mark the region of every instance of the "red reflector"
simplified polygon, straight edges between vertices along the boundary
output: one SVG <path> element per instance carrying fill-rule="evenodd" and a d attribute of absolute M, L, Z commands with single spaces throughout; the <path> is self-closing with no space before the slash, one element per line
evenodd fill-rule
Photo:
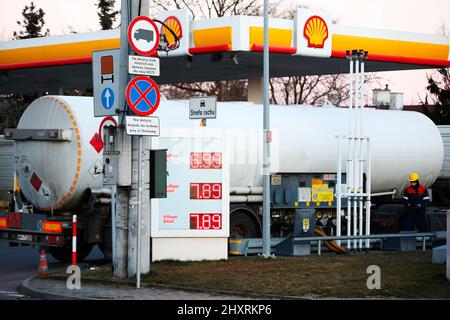
<path fill-rule="evenodd" d="M 9 219 L 8 223 L 10 228 L 15 228 L 20 229 L 22 226 L 21 222 L 22 220 L 22 214 L 20 213 L 11 213 L 13 212 L 9 213 Z"/>
<path fill-rule="evenodd" d="M 61 237 L 57 236 L 46 236 L 46 240 L 48 244 L 59 244 L 60 242 Z"/>
<path fill-rule="evenodd" d="M 49 233 L 62 233 L 62 226 L 61 222 L 47 221 L 46 220 L 43 224 L 43 231 Z"/>
<path fill-rule="evenodd" d="M 0 228 L 8 228 L 8 219 L 6 218 L 0 218 Z"/>

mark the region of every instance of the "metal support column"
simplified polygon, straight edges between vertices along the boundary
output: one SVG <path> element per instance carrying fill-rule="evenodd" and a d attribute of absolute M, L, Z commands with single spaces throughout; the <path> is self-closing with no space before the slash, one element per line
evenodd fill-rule
<path fill-rule="evenodd" d="M 269 35 L 268 30 L 269 26 L 268 11 L 268 0 L 264 0 L 264 41 L 263 64 L 263 94 L 264 96 L 263 101 L 264 105 L 263 114 L 263 256 L 267 258 L 271 256 L 270 233 L 271 226 L 270 199 L 270 129 L 269 106 Z"/>

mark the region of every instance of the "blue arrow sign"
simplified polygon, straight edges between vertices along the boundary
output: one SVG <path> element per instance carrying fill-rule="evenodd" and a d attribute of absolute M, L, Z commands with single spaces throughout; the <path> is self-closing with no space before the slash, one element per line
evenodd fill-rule
<path fill-rule="evenodd" d="M 114 93 L 112 89 L 108 87 L 107 87 L 102 91 L 101 96 L 101 100 L 102 106 L 106 109 L 110 109 L 114 104 Z"/>

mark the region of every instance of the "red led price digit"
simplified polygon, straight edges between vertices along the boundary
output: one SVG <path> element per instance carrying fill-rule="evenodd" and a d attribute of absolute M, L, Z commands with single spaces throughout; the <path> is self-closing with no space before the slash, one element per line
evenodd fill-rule
<path fill-rule="evenodd" d="M 210 199 L 211 197 L 211 184 L 204 183 L 206 184 L 201 184 L 202 188 L 202 198 L 205 199 Z"/>
<path fill-rule="evenodd" d="M 217 183 L 215 184 L 213 184 L 212 189 L 213 189 L 212 198 L 215 199 L 221 199 L 222 197 L 222 195 L 221 184 Z"/>
<path fill-rule="evenodd" d="M 190 186 L 190 199 L 199 199 L 200 197 L 200 184 L 196 183 L 191 183 Z"/>
<path fill-rule="evenodd" d="M 203 167 L 206 168 L 210 168 L 211 166 L 211 153 L 202 153 L 202 159 Z"/>
<path fill-rule="evenodd" d="M 190 157 L 190 168 L 192 169 L 196 169 L 201 168 L 201 153 L 191 152 Z"/>
<path fill-rule="evenodd" d="M 209 214 L 205 214 L 201 216 L 203 216 L 202 226 L 202 229 L 211 229 L 211 218 Z"/>
<path fill-rule="evenodd" d="M 215 152 L 217 153 L 212 153 L 213 168 L 216 169 L 218 169 L 222 168 L 222 155 L 223 154 Z"/>
<path fill-rule="evenodd" d="M 191 214 L 190 217 L 190 228 L 193 229 L 199 229 L 200 219 L 200 215 L 198 214 Z"/>
<path fill-rule="evenodd" d="M 212 225 L 213 229 L 222 229 L 221 219 L 221 215 L 219 214 L 213 214 L 212 216 L 212 220 L 213 224 Z"/>

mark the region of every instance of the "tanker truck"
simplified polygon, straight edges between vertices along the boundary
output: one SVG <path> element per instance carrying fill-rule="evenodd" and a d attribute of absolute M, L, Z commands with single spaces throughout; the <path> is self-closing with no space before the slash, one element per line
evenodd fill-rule
<path fill-rule="evenodd" d="M 102 120 L 93 116 L 93 101 L 92 97 L 44 96 L 31 103 L 22 116 L 17 128 L 5 130 L 5 138 L 15 141 L 14 158 L 15 185 L 9 212 L 0 214 L 0 240 L 7 241 L 14 245 L 21 244 L 45 245 L 56 259 L 68 262 L 71 256 L 71 221 L 73 213 L 78 216 L 78 260 L 86 257 L 96 243 L 108 258 L 111 250 L 111 208 L 108 193 L 102 186 L 103 165 L 102 152 L 94 147 Z M 295 208 L 307 205 L 299 202 L 298 189 L 310 187 L 312 182 L 319 180 L 332 190 L 336 187 L 337 158 L 337 135 L 348 133 L 348 108 L 301 106 L 274 106 L 270 108 L 272 138 L 271 149 L 271 181 L 285 181 L 294 188 L 281 189 L 281 193 L 271 192 L 272 235 L 283 237 L 292 232 Z M 438 129 L 429 118 L 419 113 L 387 110 L 364 109 L 362 113 L 363 133 L 371 138 L 372 164 L 371 189 L 373 193 L 387 193 L 391 202 L 400 197 L 406 185 L 408 173 L 419 172 L 421 182 L 428 187 L 438 178 L 443 160 L 443 143 Z M 262 106 L 248 102 L 218 102 L 217 107 L 217 119 L 208 119 L 207 128 L 218 128 L 225 133 L 230 160 L 230 237 L 259 238 L 262 233 Z M 199 120 L 188 119 L 189 101 L 170 101 L 163 98 L 155 115 L 160 117 L 161 137 L 181 128 L 199 127 Z M 336 200 L 314 205 L 316 222 L 327 228 L 327 232 L 333 234 L 336 223 Z M 373 207 L 386 201 L 373 198 Z M 378 220 L 375 213 L 371 219 Z M 345 160 L 341 169 L 345 170 Z"/>

